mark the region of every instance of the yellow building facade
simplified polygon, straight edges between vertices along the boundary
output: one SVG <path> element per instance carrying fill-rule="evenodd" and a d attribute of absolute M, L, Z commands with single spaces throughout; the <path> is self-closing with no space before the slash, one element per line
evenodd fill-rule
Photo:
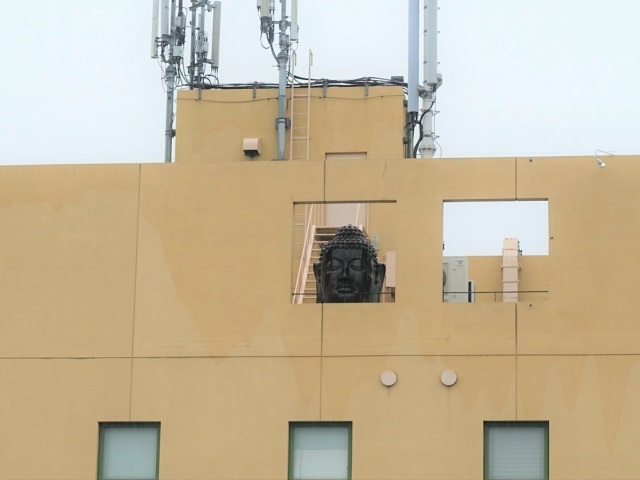
<path fill-rule="evenodd" d="M 263 89 L 184 92 L 178 100 L 176 164 L 0 167 L 0 470 L 0 480 L 86 480 L 100 476 L 101 426 L 112 422 L 151 422 L 159 427 L 158 478 L 166 480 L 270 480 L 290 478 L 290 427 L 298 422 L 342 422 L 350 428 L 349 475 L 354 480 L 479 480 L 487 477 L 486 422 L 541 422 L 548 430 L 548 476 L 558 480 L 633 480 L 640 477 L 640 410 L 640 296 L 636 291 L 637 260 L 640 256 L 640 156 L 612 156 L 600 170 L 592 157 L 440 159 L 403 159 L 404 96 L 401 87 L 354 87 L 311 91 L 308 161 L 275 161 L 276 90 Z M 442 230 L 444 201 L 541 200 L 549 201 L 549 255 L 541 258 L 522 257 L 522 282 L 547 293 L 517 302 L 443 303 L 442 296 Z M 395 302 L 375 304 L 292 304 L 292 274 L 295 258 L 294 210 L 298 204 L 362 203 L 372 204 L 369 233 L 379 233 L 381 250 L 396 252 Z M 500 259 L 478 258 L 470 266 L 496 291 Z M 259 157 L 244 156 L 243 138 L 263 139 Z M 380 379 L 385 371 L 394 371 L 398 381 L 387 387 Z M 458 381 L 447 387 L 442 372 L 455 372 Z"/>

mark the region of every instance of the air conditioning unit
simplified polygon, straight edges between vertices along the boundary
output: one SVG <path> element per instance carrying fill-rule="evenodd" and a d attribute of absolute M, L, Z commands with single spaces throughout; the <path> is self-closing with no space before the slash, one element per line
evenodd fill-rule
<path fill-rule="evenodd" d="M 467 303 L 475 301 L 474 294 L 475 286 L 473 281 L 469 281 L 468 274 L 468 262 L 467 257 L 443 257 L 443 302 L 450 303 Z"/>

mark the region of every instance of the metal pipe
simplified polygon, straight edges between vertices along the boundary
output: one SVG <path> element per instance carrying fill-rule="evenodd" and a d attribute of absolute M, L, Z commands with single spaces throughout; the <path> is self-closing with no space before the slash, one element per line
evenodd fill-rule
<path fill-rule="evenodd" d="M 287 121 L 285 116 L 286 110 L 286 90 L 287 76 L 288 50 L 289 42 L 286 32 L 287 28 L 286 11 L 286 0 L 281 0 L 281 16 L 279 30 L 279 37 L 280 51 L 277 57 L 279 73 L 279 89 L 278 106 L 277 131 L 278 144 L 277 149 L 278 160 L 285 160 L 285 136 Z"/>
<path fill-rule="evenodd" d="M 166 111 L 165 134 L 165 151 L 164 162 L 169 163 L 171 162 L 172 152 L 173 128 L 173 110 L 175 86 L 176 70 L 174 65 L 169 65 L 166 70 L 167 100 Z"/>
<path fill-rule="evenodd" d="M 174 63 L 173 50 L 175 43 L 175 37 L 174 33 L 175 25 L 175 0 L 171 0 L 170 21 L 170 34 L 168 37 L 169 64 L 166 70 L 167 99 L 165 129 L 165 163 L 170 163 L 172 155 L 172 142 L 174 134 L 173 128 L 174 96 L 176 75 L 177 71 Z"/>
<path fill-rule="evenodd" d="M 195 27 L 196 23 L 196 8 L 193 4 L 196 3 L 192 0 L 192 5 L 191 10 L 192 15 L 191 24 L 191 52 L 190 57 L 189 76 L 190 80 L 189 84 L 189 88 L 192 89 L 194 88 L 194 74 L 196 54 L 196 31 Z"/>
<path fill-rule="evenodd" d="M 198 38 L 197 63 L 198 68 L 197 73 L 197 77 L 199 88 L 202 88 L 203 80 L 205 73 L 205 63 L 208 53 L 208 46 L 206 41 L 205 26 L 205 13 L 206 9 L 205 4 L 202 4 L 200 8 L 200 12 L 198 20 L 198 31 L 197 36 Z"/>

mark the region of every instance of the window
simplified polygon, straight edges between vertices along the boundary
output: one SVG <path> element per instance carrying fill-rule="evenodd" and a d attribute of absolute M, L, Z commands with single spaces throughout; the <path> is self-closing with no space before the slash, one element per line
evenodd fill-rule
<path fill-rule="evenodd" d="M 118 423 L 100 423 L 99 440 L 98 480 L 158 480 L 158 461 L 160 424 L 156 422 L 120 422 Z"/>
<path fill-rule="evenodd" d="M 308 480 L 312 479 L 335 480 L 349 480 L 351 476 L 351 422 L 338 423 L 330 422 L 323 422 L 299 423 L 290 423 L 289 470 L 289 480 Z"/>
<path fill-rule="evenodd" d="M 548 422 L 484 422 L 484 480 L 548 480 L 549 476 L 548 447 Z"/>

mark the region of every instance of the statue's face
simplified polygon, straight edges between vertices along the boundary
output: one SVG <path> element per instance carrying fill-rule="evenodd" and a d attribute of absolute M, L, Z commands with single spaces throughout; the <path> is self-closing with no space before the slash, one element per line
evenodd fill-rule
<path fill-rule="evenodd" d="M 323 261 L 321 270 L 322 280 L 322 288 L 327 302 L 334 303 L 357 303 L 365 301 L 372 288 L 372 265 L 368 253 L 359 248 L 333 248 Z"/>

